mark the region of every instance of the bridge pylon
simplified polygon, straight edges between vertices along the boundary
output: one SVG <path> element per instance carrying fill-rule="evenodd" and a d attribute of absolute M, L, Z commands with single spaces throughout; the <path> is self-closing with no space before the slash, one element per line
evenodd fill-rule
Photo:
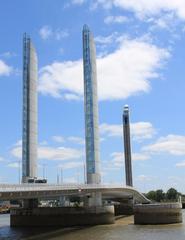
<path fill-rule="evenodd" d="M 133 187 L 132 170 L 132 165 L 131 148 L 130 130 L 129 109 L 128 105 L 127 105 L 124 106 L 123 117 L 123 129 L 124 145 L 124 149 L 125 163 L 125 167 L 126 185 L 129 186 Z"/>

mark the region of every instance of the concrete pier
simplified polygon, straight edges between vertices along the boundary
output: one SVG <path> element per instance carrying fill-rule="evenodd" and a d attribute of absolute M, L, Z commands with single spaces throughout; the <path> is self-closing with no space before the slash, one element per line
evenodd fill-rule
<path fill-rule="evenodd" d="M 63 227 L 80 226 L 90 225 L 109 224 L 113 224 L 115 220 L 114 213 L 114 206 L 103 206 L 99 207 L 52 207 L 48 208 L 42 207 L 44 208 L 26 209 L 21 208 L 19 209 L 12 209 L 10 214 L 10 225 L 13 227 L 46 226 L 59 226 Z"/>
<path fill-rule="evenodd" d="M 157 203 L 159 204 L 149 204 L 143 205 L 139 204 L 134 206 L 134 223 L 137 224 L 162 224 L 181 223 L 182 221 L 182 205 L 179 203 L 161 203 L 163 204 Z"/>
<path fill-rule="evenodd" d="M 133 210 L 134 212 L 133 207 L 134 209 L 133 200 L 134 199 L 127 199 L 129 200 L 125 200 L 124 202 L 117 204 L 114 205 L 115 215 L 115 216 L 122 215 L 133 215 Z"/>
<path fill-rule="evenodd" d="M 115 211 L 115 216 L 124 215 L 133 215 L 133 206 L 122 204 L 117 204 L 119 205 L 114 205 Z"/>

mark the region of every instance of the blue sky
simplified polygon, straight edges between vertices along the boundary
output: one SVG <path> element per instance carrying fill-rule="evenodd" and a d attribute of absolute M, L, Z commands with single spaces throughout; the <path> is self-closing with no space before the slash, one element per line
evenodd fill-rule
<path fill-rule="evenodd" d="M 185 132 L 184 128 L 185 116 L 183 107 L 185 100 L 184 90 L 185 86 L 184 78 L 185 74 L 184 62 L 185 56 L 185 1 L 149 0 L 93 0 L 65 0 L 35 0 L 29 1 L 13 0 L 2 0 L 0 11 L 0 34 L 1 38 L 0 51 L 0 105 L 1 113 L 0 136 L 0 182 L 18 182 L 19 176 L 19 163 L 21 159 L 22 111 L 22 41 L 23 33 L 26 32 L 30 35 L 38 53 L 39 67 L 38 97 L 39 101 L 39 142 L 38 151 L 39 155 L 38 166 L 39 177 L 43 175 L 43 165 L 49 182 L 55 182 L 62 167 L 64 182 L 83 182 L 83 167 L 85 159 L 84 148 L 83 78 L 82 57 L 82 30 L 84 23 L 88 24 L 93 33 L 96 42 L 97 60 L 100 134 L 102 183 L 125 183 L 122 130 L 122 111 L 125 104 L 130 106 L 131 122 L 134 186 L 143 191 L 159 188 L 167 189 L 172 186 L 185 193 Z"/>

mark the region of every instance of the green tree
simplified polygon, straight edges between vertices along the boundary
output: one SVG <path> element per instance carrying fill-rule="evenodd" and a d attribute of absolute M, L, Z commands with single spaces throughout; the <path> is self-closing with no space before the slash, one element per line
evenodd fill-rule
<path fill-rule="evenodd" d="M 158 189 L 157 191 L 156 189 L 156 201 L 159 202 L 160 202 L 165 199 L 165 194 L 162 189 Z"/>
<path fill-rule="evenodd" d="M 171 188 L 167 191 L 166 196 L 168 200 L 177 200 L 178 198 L 178 191 L 176 189 L 172 188 Z"/>
<path fill-rule="evenodd" d="M 149 191 L 146 195 L 147 198 L 151 200 L 156 201 L 156 191 Z"/>

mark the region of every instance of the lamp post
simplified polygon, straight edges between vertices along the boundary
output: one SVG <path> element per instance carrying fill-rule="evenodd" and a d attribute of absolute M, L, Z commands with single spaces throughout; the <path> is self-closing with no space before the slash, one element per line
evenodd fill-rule
<path fill-rule="evenodd" d="M 60 170 L 61 176 L 61 184 L 63 184 L 63 171 L 62 166 Z"/>

